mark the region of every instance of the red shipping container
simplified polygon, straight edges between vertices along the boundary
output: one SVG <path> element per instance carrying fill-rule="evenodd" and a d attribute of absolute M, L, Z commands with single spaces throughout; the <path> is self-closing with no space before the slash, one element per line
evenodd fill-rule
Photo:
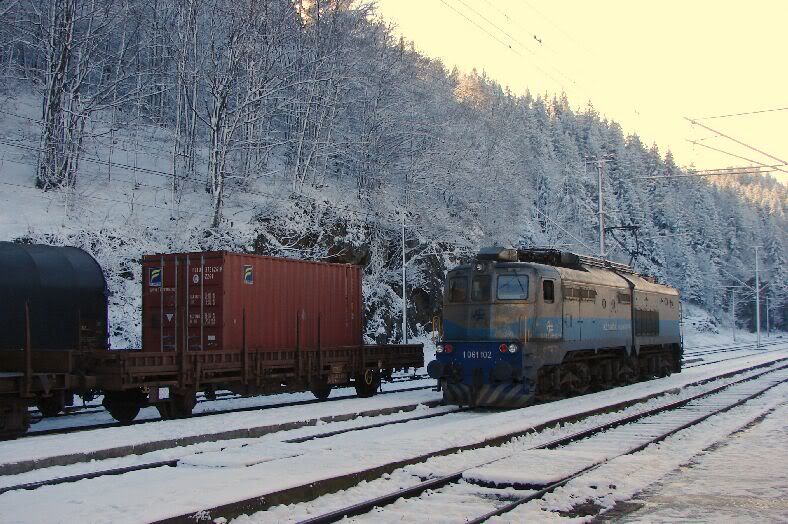
<path fill-rule="evenodd" d="M 245 345 L 249 352 L 324 348 L 357 347 L 362 345 L 362 306 L 361 267 L 352 265 L 306 261 L 224 252 L 157 254 L 143 257 L 143 351 L 180 351 L 185 347 L 189 351 L 242 351 Z"/>

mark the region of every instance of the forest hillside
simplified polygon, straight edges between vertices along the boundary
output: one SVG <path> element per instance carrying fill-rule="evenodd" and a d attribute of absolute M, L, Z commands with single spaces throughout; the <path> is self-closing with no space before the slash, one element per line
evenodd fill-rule
<path fill-rule="evenodd" d="M 597 166 L 601 165 L 607 226 L 638 226 L 637 235 L 617 229 L 608 234 L 609 257 L 635 266 L 680 289 L 685 300 L 709 310 L 718 322 L 729 318 L 732 291 L 736 293 L 741 325 L 753 322 L 754 246 L 759 246 L 761 277 L 773 326 L 786 327 L 786 187 L 764 174 L 713 179 L 681 177 L 688 169 L 675 163 L 669 151 L 642 142 L 586 103 L 571 101 L 561 94 L 514 93 L 479 72 L 450 71 L 439 61 L 419 54 L 367 5 L 341 0 L 21 0 L 0 4 L 0 239 L 81 245 L 103 264 L 112 288 L 113 344 L 139 345 L 139 258 L 145 253 L 178 250 L 226 249 L 364 264 L 368 339 L 400 340 L 403 222 L 410 328 L 422 331 L 440 308 L 440 287 L 445 270 L 483 245 L 551 246 L 589 254 L 597 253 Z"/>

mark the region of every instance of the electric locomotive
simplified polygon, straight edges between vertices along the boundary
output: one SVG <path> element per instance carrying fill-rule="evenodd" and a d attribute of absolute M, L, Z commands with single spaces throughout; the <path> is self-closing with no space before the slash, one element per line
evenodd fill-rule
<path fill-rule="evenodd" d="M 682 351 L 679 292 L 675 289 L 638 274 L 628 265 L 551 249 L 516 249 L 495 247 L 482 249 L 471 263 L 461 265 L 448 272 L 444 288 L 442 332 L 434 361 L 428 365 L 428 375 L 438 380 L 446 403 L 473 406 L 522 407 L 537 400 L 569 396 L 631 383 L 680 371 Z"/>

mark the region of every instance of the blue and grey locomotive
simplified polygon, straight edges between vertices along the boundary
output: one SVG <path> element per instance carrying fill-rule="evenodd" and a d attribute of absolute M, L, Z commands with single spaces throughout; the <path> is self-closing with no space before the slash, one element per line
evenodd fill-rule
<path fill-rule="evenodd" d="M 574 395 L 670 374 L 681 370 L 682 342 L 680 328 L 680 304 L 678 291 L 635 273 L 629 266 L 551 249 L 521 249 L 485 248 L 470 263 L 458 266 L 448 273 L 444 289 L 442 333 L 435 360 L 429 363 L 428 374 L 439 381 L 446 403 L 461 405 L 515 407 L 527 405 L 537 399 Z"/>

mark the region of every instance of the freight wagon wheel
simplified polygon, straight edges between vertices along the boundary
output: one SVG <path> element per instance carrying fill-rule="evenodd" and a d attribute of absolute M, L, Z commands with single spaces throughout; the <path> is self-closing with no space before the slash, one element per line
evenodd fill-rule
<path fill-rule="evenodd" d="M 355 383 L 356 395 L 362 398 L 368 398 L 374 396 L 380 384 L 380 376 L 378 370 L 372 369 L 367 369 L 362 377 L 357 377 Z"/>
<path fill-rule="evenodd" d="M 30 423 L 30 418 L 27 406 L 20 402 L 11 402 L 7 403 L 0 403 L 0 439 L 14 439 L 23 435 L 29 429 Z"/>
<path fill-rule="evenodd" d="M 128 424 L 133 421 L 146 401 L 145 395 L 139 390 L 130 390 L 128 391 L 110 391 L 106 392 L 102 404 L 114 419 L 122 424 Z"/>
<path fill-rule="evenodd" d="M 329 396 L 332 390 L 332 386 L 328 384 L 324 383 L 320 383 L 312 386 L 310 390 L 315 397 L 319 400 L 326 400 Z"/>
<path fill-rule="evenodd" d="M 167 400 L 156 405 L 156 406 L 163 419 L 171 419 L 186 418 L 192 415 L 192 412 L 196 404 L 196 393 L 191 391 L 176 392 Z"/>
<path fill-rule="evenodd" d="M 36 406 L 44 417 L 55 417 L 64 409 L 65 405 L 64 395 L 56 393 L 49 397 L 39 397 L 37 400 Z"/>

